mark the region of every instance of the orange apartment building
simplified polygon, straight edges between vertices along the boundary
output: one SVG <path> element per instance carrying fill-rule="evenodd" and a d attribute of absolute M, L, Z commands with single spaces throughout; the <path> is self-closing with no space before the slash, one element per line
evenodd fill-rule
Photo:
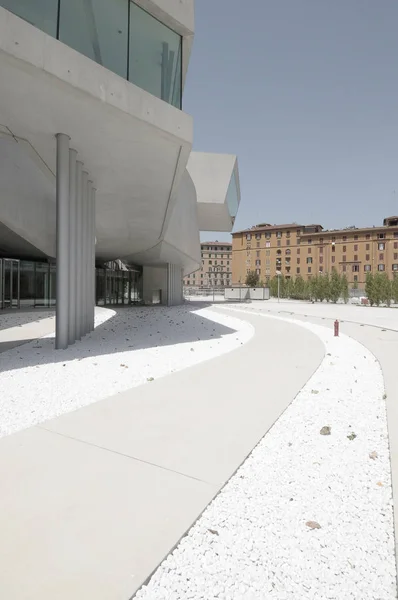
<path fill-rule="evenodd" d="M 221 287 L 225 287 L 231 285 L 232 275 L 232 244 L 228 242 L 205 242 L 201 243 L 201 250 L 202 264 L 201 269 L 183 278 L 183 286 Z"/>
<path fill-rule="evenodd" d="M 232 256 L 232 284 L 244 284 L 248 272 L 255 270 L 264 283 L 279 272 L 287 278 L 301 276 L 305 279 L 321 273 L 331 273 L 334 268 L 341 274 L 345 273 L 351 286 L 355 284 L 360 288 L 364 287 L 367 272 L 386 272 L 391 280 L 398 271 L 398 217 L 387 217 L 381 227 L 351 228 L 340 230 L 323 230 L 322 225 L 302 225 L 296 224 L 280 225 L 260 224 L 249 229 L 233 233 Z"/>

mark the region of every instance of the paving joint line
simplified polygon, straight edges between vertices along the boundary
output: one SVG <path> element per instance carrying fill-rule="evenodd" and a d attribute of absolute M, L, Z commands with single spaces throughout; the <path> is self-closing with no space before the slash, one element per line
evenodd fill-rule
<path fill-rule="evenodd" d="M 57 435 L 70 440 L 87 445 L 91 447 L 95 448 L 142 463 L 172 473 L 176 474 L 181 476 L 210 486 L 219 485 L 219 483 L 210 482 L 185 473 L 180 472 L 149 461 L 144 460 L 131 455 L 96 444 L 65 434 L 49 429 L 40 425 L 35 425 L 36 428 L 43 430 L 51 434 Z M 226 482 L 221 482 L 222 486 Z"/>

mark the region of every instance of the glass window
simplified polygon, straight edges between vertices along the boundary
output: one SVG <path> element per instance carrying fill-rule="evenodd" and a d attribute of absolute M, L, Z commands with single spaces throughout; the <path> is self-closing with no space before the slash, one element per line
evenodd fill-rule
<path fill-rule="evenodd" d="M 379 264 L 378 267 L 378 271 L 384 271 L 385 269 L 385 265 L 383 264 Z"/>
<path fill-rule="evenodd" d="M 60 20 L 59 39 L 66 44 L 105 67 L 125 78 L 127 77 L 128 35 L 128 3 L 124 0 L 61 0 L 60 9 Z"/>
<path fill-rule="evenodd" d="M 129 80 L 136 85 L 176 107 L 181 109 L 182 76 L 181 59 L 181 37 L 134 3 L 130 1 L 130 31 Z"/>
<path fill-rule="evenodd" d="M 58 0 L 0 0 L 0 5 L 51 36 L 56 37 L 57 33 L 58 7 Z"/>
<path fill-rule="evenodd" d="M 238 196 L 238 190 L 236 181 L 235 172 L 233 172 L 229 185 L 226 198 L 229 212 L 232 217 L 236 217 L 238 210 L 239 205 Z M 261 239 L 261 234 L 256 234 L 256 239 Z"/>

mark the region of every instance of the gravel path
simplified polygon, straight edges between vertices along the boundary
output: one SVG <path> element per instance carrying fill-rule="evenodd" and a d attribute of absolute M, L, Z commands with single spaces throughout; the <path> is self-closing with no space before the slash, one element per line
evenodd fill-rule
<path fill-rule="evenodd" d="M 232 315 L 221 315 L 207 309 L 199 309 L 191 306 L 127 308 L 116 311 L 100 308 L 96 312 L 96 330 L 80 342 L 63 351 L 54 351 L 54 336 L 48 336 L 1 354 L 0 363 L 0 437 L 41 422 L 142 384 L 232 350 L 249 340 L 254 332 L 251 325 Z"/>
<path fill-rule="evenodd" d="M 321 326 L 301 324 L 321 337 L 326 347 L 326 356 L 319 369 L 182 541 L 157 570 L 147 586 L 138 591 L 136 598 L 142 600 L 219 600 L 258 599 L 393 600 L 396 596 L 396 581 L 390 465 L 383 378 L 380 367 L 371 353 L 357 342 L 347 337 L 334 338 L 331 331 Z M 266 368 L 263 374 L 266 394 Z"/>

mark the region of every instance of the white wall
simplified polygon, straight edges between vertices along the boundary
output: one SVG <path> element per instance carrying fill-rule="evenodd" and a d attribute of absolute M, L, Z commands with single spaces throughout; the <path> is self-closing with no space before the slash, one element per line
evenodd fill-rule
<path fill-rule="evenodd" d="M 183 300 L 183 293 L 182 270 L 180 266 L 171 264 L 168 264 L 168 304 L 169 306 L 182 304 Z"/>
<path fill-rule="evenodd" d="M 143 271 L 143 297 L 144 303 L 152 303 L 153 293 L 154 292 L 161 289 L 161 300 L 162 304 L 167 304 L 168 274 L 167 265 L 162 266 L 144 266 Z"/>

